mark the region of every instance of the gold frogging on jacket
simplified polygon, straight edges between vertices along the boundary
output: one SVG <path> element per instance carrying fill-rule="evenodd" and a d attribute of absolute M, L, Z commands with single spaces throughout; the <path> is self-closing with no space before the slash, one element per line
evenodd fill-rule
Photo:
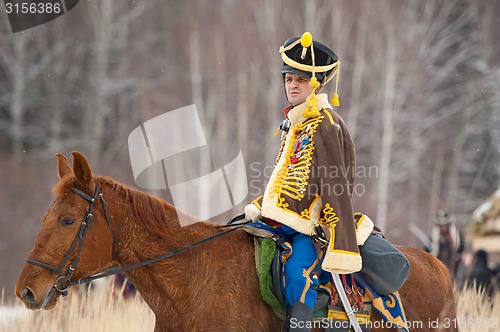
<path fill-rule="evenodd" d="M 362 244 L 369 235 L 372 227 L 371 221 L 367 218 L 358 219 L 359 223 L 354 220 L 351 200 L 352 196 L 350 189 L 354 182 L 355 156 L 354 145 L 343 120 L 330 106 L 326 94 L 317 94 L 319 115 L 311 117 L 304 113 L 307 103 L 296 106 L 287 113 L 291 128 L 283 139 L 281 151 L 263 197 L 253 202 L 261 208 L 263 217 L 277 221 L 304 234 L 310 235 L 315 223 L 321 223 L 330 239 L 330 243 L 322 264 L 324 270 L 337 273 L 351 273 L 361 270 L 361 260 L 358 244 Z M 338 177 L 326 177 L 319 172 L 312 172 L 312 168 L 321 165 L 331 165 L 345 169 L 345 173 Z M 297 142 L 306 133 L 309 141 L 302 149 L 297 149 Z M 340 194 L 324 189 L 320 184 L 333 188 L 340 186 L 344 189 Z M 305 154 L 297 157 L 296 153 L 301 151 Z"/>
<path fill-rule="evenodd" d="M 287 148 L 284 165 L 278 170 L 276 179 L 271 188 L 270 197 L 278 196 L 278 205 L 283 208 L 288 207 L 281 195 L 285 195 L 295 200 L 300 200 L 304 197 L 307 187 L 314 148 L 314 144 L 313 140 L 318 124 L 323 120 L 324 116 L 320 116 L 308 120 L 298 125 L 293 129 L 292 138 Z M 309 142 L 305 143 L 306 139 Z"/>

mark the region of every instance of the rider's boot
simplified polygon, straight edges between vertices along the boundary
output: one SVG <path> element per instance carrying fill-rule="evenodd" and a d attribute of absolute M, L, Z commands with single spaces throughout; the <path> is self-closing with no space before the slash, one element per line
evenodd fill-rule
<path fill-rule="evenodd" d="M 313 309 L 307 305 L 303 303 L 299 302 L 294 302 L 290 310 L 289 329 L 288 331 L 292 332 L 308 332 L 312 331 L 312 325 Z"/>

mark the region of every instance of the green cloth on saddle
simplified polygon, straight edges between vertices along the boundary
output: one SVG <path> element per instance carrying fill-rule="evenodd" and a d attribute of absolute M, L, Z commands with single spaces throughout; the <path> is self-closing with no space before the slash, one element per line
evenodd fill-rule
<path fill-rule="evenodd" d="M 285 315 L 284 309 L 277 298 L 274 294 L 273 280 L 270 269 L 274 255 L 276 251 L 276 242 L 271 238 L 262 238 L 254 236 L 255 259 L 260 283 L 260 289 L 263 300 L 268 304 L 280 319 L 284 319 Z"/>

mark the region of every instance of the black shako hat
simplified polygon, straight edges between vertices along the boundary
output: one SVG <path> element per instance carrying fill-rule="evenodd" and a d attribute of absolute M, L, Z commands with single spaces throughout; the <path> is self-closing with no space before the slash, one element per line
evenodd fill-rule
<path fill-rule="evenodd" d="M 331 102 L 333 106 L 339 106 L 337 90 L 339 78 L 340 62 L 337 55 L 328 47 L 321 43 L 312 39 L 312 35 L 307 31 L 300 37 L 296 37 L 286 40 L 284 44 L 280 47 L 280 51 L 283 62 L 283 67 L 282 71 L 283 75 L 289 73 L 311 78 L 313 88 L 317 88 L 326 84 L 335 76 L 337 76 L 335 91 Z"/>

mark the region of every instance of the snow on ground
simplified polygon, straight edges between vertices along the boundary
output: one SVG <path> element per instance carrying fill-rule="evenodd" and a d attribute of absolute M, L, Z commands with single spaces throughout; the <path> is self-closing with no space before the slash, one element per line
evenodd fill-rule
<path fill-rule="evenodd" d="M 16 306 L 10 306 L 0 305 L 0 326 L 3 325 L 6 327 L 10 325 L 10 323 L 11 323 L 16 320 L 21 319 L 27 315 L 28 313 L 24 306 L 20 305 Z"/>

